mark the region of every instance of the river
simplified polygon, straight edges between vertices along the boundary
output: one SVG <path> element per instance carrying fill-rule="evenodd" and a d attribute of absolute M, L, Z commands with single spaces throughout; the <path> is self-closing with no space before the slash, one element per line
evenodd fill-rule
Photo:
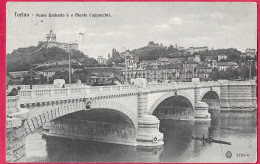
<path fill-rule="evenodd" d="M 212 111 L 212 123 L 199 123 L 192 121 L 168 120 L 161 120 L 160 127 L 161 130 L 164 134 L 164 146 L 159 148 L 138 148 L 131 146 L 125 146 L 113 144 L 85 141 L 52 137 L 46 138 L 42 137 L 41 130 L 36 131 L 26 137 L 26 154 L 28 162 L 169 162 L 173 163 L 178 162 L 241 162 L 256 162 L 257 158 L 257 112 L 226 112 Z M 201 137 L 203 134 L 207 137 L 208 136 L 225 141 L 231 142 L 231 145 L 226 145 L 214 143 L 204 143 L 200 141 L 191 139 L 193 135 Z"/>

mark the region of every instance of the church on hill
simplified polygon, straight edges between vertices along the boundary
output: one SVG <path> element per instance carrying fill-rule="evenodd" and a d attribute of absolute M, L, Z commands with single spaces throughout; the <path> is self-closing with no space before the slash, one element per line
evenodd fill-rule
<path fill-rule="evenodd" d="M 39 41 L 38 44 L 41 45 L 45 44 L 45 45 L 47 48 L 56 47 L 63 49 L 68 52 L 72 50 L 78 50 L 78 44 L 76 43 L 69 43 L 57 42 L 56 39 L 56 33 L 55 35 L 51 29 L 49 34 L 46 34 L 46 41 Z"/>

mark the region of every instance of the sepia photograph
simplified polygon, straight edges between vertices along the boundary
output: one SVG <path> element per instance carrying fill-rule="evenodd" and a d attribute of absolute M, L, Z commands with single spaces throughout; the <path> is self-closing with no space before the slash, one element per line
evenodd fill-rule
<path fill-rule="evenodd" d="M 21 162 L 32 163 L 138 163 L 257 163 L 257 142 L 257 103 L 257 3 L 253 2 L 7 2 L 6 7 L 6 92 L 6 133 L 6 162 L 11 163 Z"/>

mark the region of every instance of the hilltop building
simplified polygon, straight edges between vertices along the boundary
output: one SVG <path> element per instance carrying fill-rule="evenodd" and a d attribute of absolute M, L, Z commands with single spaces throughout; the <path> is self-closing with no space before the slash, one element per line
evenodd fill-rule
<path fill-rule="evenodd" d="M 190 52 L 188 53 L 193 54 L 195 52 L 207 51 L 208 49 L 208 47 L 206 46 L 204 47 L 188 47 L 190 48 L 186 49 L 186 52 Z"/>
<path fill-rule="evenodd" d="M 46 41 L 40 41 L 38 42 L 39 46 L 41 44 L 45 44 L 45 45 L 47 48 L 56 47 L 63 49 L 68 52 L 72 50 L 78 50 L 78 44 L 76 43 L 67 43 L 57 42 L 56 40 L 56 36 L 53 32 L 51 29 L 49 34 L 46 34 Z"/>

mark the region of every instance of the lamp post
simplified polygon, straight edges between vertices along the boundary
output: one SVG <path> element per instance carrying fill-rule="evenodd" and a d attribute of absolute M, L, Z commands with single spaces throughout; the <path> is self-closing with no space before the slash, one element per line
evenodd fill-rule
<path fill-rule="evenodd" d="M 129 55 L 129 51 L 127 50 L 125 53 L 124 57 L 125 59 L 125 84 L 127 81 L 127 64 L 126 59 L 127 61 L 127 56 Z"/>
<path fill-rule="evenodd" d="M 71 84 L 71 48 L 70 46 L 69 55 L 69 84 Z"/>
<path fill-rule="evenodd" d="M 71 84 L 71 73 L 72 75 L 71 66 L 71 54 L 72 46 L 76 44 L 77 46 L 77 50 L 78 48 L 79 41 L 77 39 L 75 43 L 74 44 L 71 40 L 69 46 L 68 45 L 69 48 L 69 84 Z M 79 36 L 80 41 L 82 39 L 81 36 L 85 35 L 81 32 L 80 31 Z"/>
<path fill-rule="evenodd" d="M 185 79 L 184 77 L 184 82 L 186 82 L 186 62 L 185 60 L 184 67 L 184 73 L 185 77 L 184 75 Z"/>
<path fill-rule="evenodd" d="M 127 81 L 127 71 L 126 58 L 126 53 L 124 57 L 125 59 L 125 84 Z"/>

